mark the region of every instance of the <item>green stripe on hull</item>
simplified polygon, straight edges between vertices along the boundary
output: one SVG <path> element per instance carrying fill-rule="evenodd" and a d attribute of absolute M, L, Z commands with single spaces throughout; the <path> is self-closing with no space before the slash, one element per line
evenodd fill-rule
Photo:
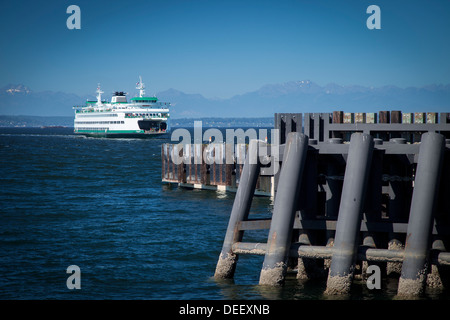
<path fill-rule="evenodd" d="M 159 136 L 163 136 L 169 134 L 169 132 L 159 132 L 161 133 L 153 132 L 149 132 L 147 133 L 142 130 L 141 131 L 131 130 L 119 130 L 103 132 L 99 131 L 80 130 L 74 133 L 80 135 L 91 137 L 104 138 L 147 138 Z"/>
<path fill-rule="evenodd" d="M 85 133 L 96 134 L 100 134 L 123 133 L 144 133 L 144 130 L 109 130 L 105 131 L 97 130 L 99 131 L 93 130 L 79 130 L 75 132 L 78 133 Z"/>

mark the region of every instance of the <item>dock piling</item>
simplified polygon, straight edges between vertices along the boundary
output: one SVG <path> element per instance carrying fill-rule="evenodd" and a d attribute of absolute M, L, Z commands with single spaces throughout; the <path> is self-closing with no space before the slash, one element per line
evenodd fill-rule
<path fill-rule="evenodd" d="M 354 133 L 351 137 L 350 146 L 345 174 L 336 230 L 333 253 L 327 283 L 326 294 L 345 294 L 349 292 L 353 277 L 354 266 L 357 250 L 357 245 L 358 235 L 360 228 L 364 198 L 370 169 L 372 156 L 374 145 L 373 139 L 369 134 Z"/>
<path fill-rule="evenodd" d="M 271 225 L 269 233 L 265 257 L 260 275 L 259 284 L 270 285 L 279 285 L 283 283 L 287 268 L 287 263 L 292 237 L 292 232 L 299 190 L 301 184 L 306 158 L 308 146 L 308 137 L 303 134 L 296 132 L 291 132 L 288 136 L 283 161 L 283 166 L 280 173 L 279 184 L 275 201 Z"/>
<path fill-rule="evenodd" d="M 220 255 L 218 261 L 215 272 L 215 279 L 228 279 L 233 278 L 238 258 L 237 254 L 233 253 L 232 248 L 233 244 L 242 240 L 243 232 L 239 228 L 239 223 L 247 218 L 250 210 L 252 200 L 255 190 L 260 168 L 260 163 L 258 157 L 258 146 L 260 142 L 257 140 L 251 140 L 249 146 L 238 188 L 233 205 L 227 230 Z"/>
<path fill-rule="evenodd" d="M 401 275 L 399 280 L 398 291 L 398 296 L 415 296 L 419 295 L 423 292 L 426 281 L 428 255 L 430 247 L 430 240 L 433 217 L 433 213 L 436 203 L 436 197 L 438 190 L 445 144 L 444 136 L 434 132 L 427 132 L 422 135 L 413 193 L 407 232 L 405 248 L 405 256 L 402 267 Z"/>

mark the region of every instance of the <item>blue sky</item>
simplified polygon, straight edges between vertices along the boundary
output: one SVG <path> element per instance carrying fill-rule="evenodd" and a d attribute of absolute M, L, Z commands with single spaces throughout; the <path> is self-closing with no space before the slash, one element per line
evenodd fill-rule
<path fill-rule="evenodd" d="M 402 87 L 436 84 L 450 84 L 450 0 L 415 1 L 345 0 L 274 1 L 220 0 L 96 1 L 72 0 L 44 1 L 2 0 L 0 15 L 0 34 L 2 41 L 0 49 L 0 87 L 10 84 L 25 84 L 35 91 L 62 91 L 83 95 L 94 92 L 98 81 L 108 91 L 120 89 L 133 90 L 139 75 L 143 76 L 149 94 L 173 88 L 189 93 L 199 93 L 207 97 L 225 98 L 255 90 L 266 84 L 308 79 L 321 85 L 333 82 L 343 85 L 356 85 L 372 86 L 395 85 Z M 367 7 L 373 3 L 381 8 L 381 30 L 370 30 L 366 27 Z M 70 30 L 66 28 L 67 6 L 77 4 L 81 10 L 81 30 Z"/>

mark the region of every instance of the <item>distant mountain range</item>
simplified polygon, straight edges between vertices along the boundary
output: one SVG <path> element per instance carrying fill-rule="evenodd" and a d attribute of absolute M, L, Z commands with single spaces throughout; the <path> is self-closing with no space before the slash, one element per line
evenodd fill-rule
<path fill-rule="evenodd" d="M 262 117 L 272 116 L 277 112 L 330 112 L 340 110 L 347 112 L 377 112 L 383 110 L 400 110 L 404 112 L 450 112 L 450 85 L 432 85 L 418 88 L 418 87 L 401 88 L 394 86 L 386 86 L 374 88 L 361 86 L 343 86 L 335 84 L 329 84 L 324 87 L 307 80 L 302 81 L 293 81 L 280 84 L 272 84 L 263 86 L 259 90 L 235 96 L 229 99 L 214 100 L 206 98 L 199 94 L 186 94 L 175 89 L 171 89 L 159 93 L 158 97 L 164 100 L 171 101 L 174 105 L 172 115 L 179 117 L 202 117 L 206 116 L 225 117 L 253 117 L 258 115 Z"/>
<path fill-rule="evenodd" d="M 450 112 L 450 85 L 432 85 L 421 87 L 400 88 L 395 86 L 367 87 L 357 85 L 343 86 L 334 83 L 322 86 L 308 80 L 294 81 L 278 84 L 268 84 L 256 91 L 250 92 L 227 99 L 209 99 L 199 94 L 187 94 L 175 89 L 160 92 L 156 95 L 160 100 L 172 103 L 171 114 L 172 118 L 233 117 L 272 117 L 275 112 L 331 112 L 337 110 L 348 112 L 375 112 L 383 110 L 400 110 L 404 112 Z M 87 98 L 92 99 L 94 95 L 81 96 L 69 93 L 48 91 L 36 92 L 22 84 L 17 85 L 9 85 L 0 89 L 0 115 L 62 116 L 72 116 L 72 106 L 83 104 Z"/>
<path fill-rule="evenodd" d="M 217 118 L 213 117 L 191 118 L 180 118 L 172 119 L 171 124 L 172 128 L 185 128 L 194 127 L 194 121 L 200 120 L 203 128 L 265 128 L 274 126 L 274 116 L 270 117 L 238 118 Z M 74 123 L 74 116 L 40 116 L 18 115 L 0 115 L 0 128 L 5 127 L 52 127 L 56 126 L 69 127 L 73 127 Z"/>

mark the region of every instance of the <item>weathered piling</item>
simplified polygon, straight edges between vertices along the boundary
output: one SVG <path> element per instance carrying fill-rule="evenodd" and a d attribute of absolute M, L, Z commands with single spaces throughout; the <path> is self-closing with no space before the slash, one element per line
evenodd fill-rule
<path fill-rule="evenodd" d="M 232 250 L 233 243 L 238 242 L 242 240 L 243 231 L 239 230 L 239 223 L 244 220 L 247 219 L 251 205 L 260 169 L 260 162 L 258 158 L 258 144 L 263 143 L 256 140 L 251 140 L 248 150 L 240 180 L 239 186 L 236 194 L 227 230 L 220 255 L 218 261 L 215 272 L 215 278 L 220 279 L 224 279 L 233 278 L 238 257 Z"/>
<path fill-rule="evenodd" d="M 426 279 L 428 254 L 430 246 L 430 239 L 433 216 L 441 171 L 442 162 L 445 143 L 444 137 L 440 134 L 430 132 L 422 135 L 413 194 L 411 206 L 405 248 L 405 257 L 403 262 L 401 275 L 398 288 L 398 295 L 402 296 L 419 295 L 423 292 Z"/>
<path fill-rule="evenodd" d="M 368 134 L 354 133 L 351 138 L 346 170 L 345 171 L 344 181 L 334 244 L 333 254 L 327 282 L 326 294 L 344 294 L 349 292 L 353 277 L 354 265 L 356 256 L 358 235 L 360 228 L 363 204 L 370 168 L 374 144 L 372 137 Z"/>
<path fill-rule="evenodd" d="M 279 186 L 277 191 L 267 245 L 268 249 L 266 252 L 265 257 L 260 275 L 259 283 L 267 285 L 278 285 L 283 283 L 287 268 L 287 262 L 291 241 L 295 214 L 298 195 L 304 169 L 308 146 L 308 137 L 301 133 L 293 132 L 288 135 L 284 153 L 283 162 L 283 166 L 280 173 Z"/>

